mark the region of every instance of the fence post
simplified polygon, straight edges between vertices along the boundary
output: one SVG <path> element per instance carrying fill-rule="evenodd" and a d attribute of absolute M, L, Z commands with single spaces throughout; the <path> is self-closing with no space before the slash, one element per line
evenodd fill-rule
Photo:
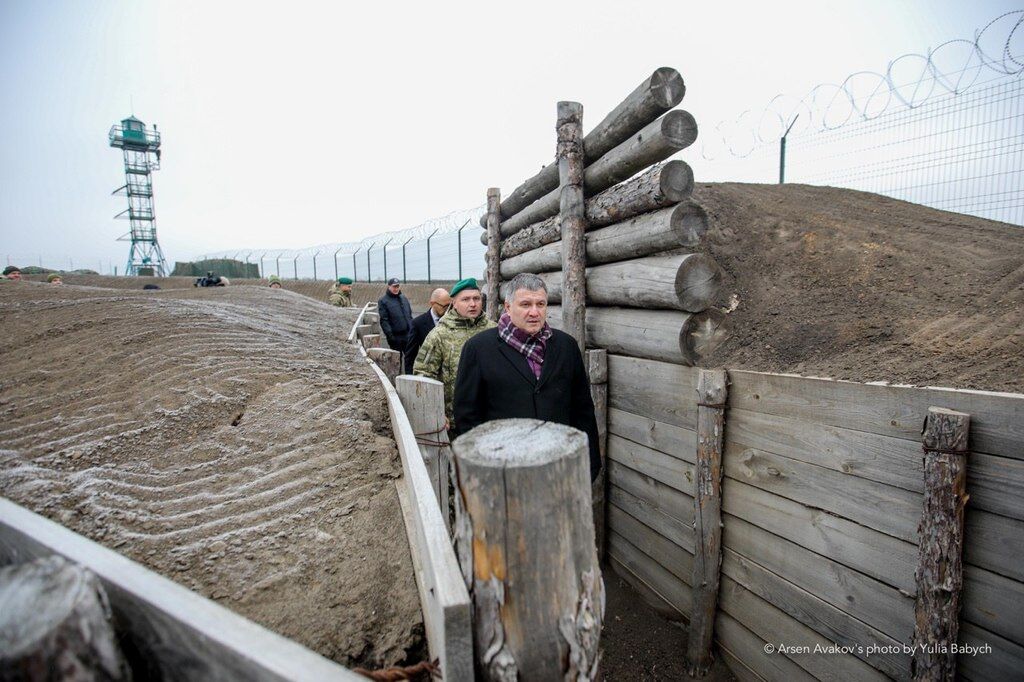
<path fill-rule="evenodd" d="M 372 281 L 371 257 L 372 249 L 376 243 L 371 243 L 366 252 L 367 260 L 367 281 L 368 283 Z"/>
<path fill-rule="evenodd" d="M 377 334 L 367 333 L 361 337 L 361 342 L 364 348 L 368 350 L 372 348 L 381 348 L 381 336 Z"/>
<path fill-rule="evenodd" d="M 428 236 L 426 241 L 427 251 L 427 282 L 428 284 L 432 282 L 431 275 L 431 257 L 430 242 L 433 236 L 435 235 L 439 228 L 435 228 L 435 230 Z"/>
<path fill-rule="evenodd" d="M 453 444 L 457 475 L 456 508 L 456 550 L 473 604 L 474 658 L 477 676 L 480 680 L 561 680 L 598 679 L 598 651 L 604 603 L 604 588 L 594 542 L 586 434 L 565 425 L 528 419 L 491 420 L 460 437 Z"/>
<path fill-rule="evenodd" d="M 458 242 L 458 278 L 460 281 L 463 277 L 462 258 L 462 241 L 461 237 L 463 229 L 469 224 L 470 220 L 468 218 L 459 229 L 457 238 Z"/>
<path fill-rule="evenodd" d="M 406 263 L 406 245 L 414 239 L 411 237 L 402 244 L 402 254 L 403 276 L 403 282 L 408 282 Z"/>
<path fill-rule="evenodd" d="M 582 127 L 583 106 L 579 103 L 563 101 L 557 103 L 557 143 L 556 158 L 558 165 L 560 189 L 559 194 L 559 217 L 561 236 L 562 276 L 562 329 L 575 338 L 582 354 L 586 346 L 586 311 L 585 304 L 586 290 L 585 271 L 586 261 L 584 237 L 585 227 L 583 176 L 584 178 L 584 161 Z"/>
<path fill-rule="evenodd" d="M 724 369 L 708 370 L 700 369 L 697 388 L 697 440 L 694 509 L 695 549 L 693 568 L 693 605 L 687 649 L 687 669 L 690 676 L 701 677 L 706 674 L 712 662 L 713 629 L 719 589 L 721 561 L 721 497 L 724 412 L 727 395 L 727 375 Z"/>
<path fill-rule="evenodd" d="M 317 250 L 313 255 L 312 259 L 313 271 L 313 280 L 317 282 L 317 266 L 316 261 L 317 257 L 323 250 Z"/>
<path fill-rule="evenodd" d="M 298 280 L 297 273 L 297 260 L 299 259 L 300 255 L 297 254 L 295 258 L 293 260 L 293 278 L 296 282 Z"/>
<path fill-rule="evenodd" d="M 606 453 L 607 443 L 607 418 L 608 402 L 607 369 L 607 351 L 603 349 L 586 350 L 586 363 L 590 384 L 591 397 L 594 403 L 598 432 L 601 469 L 599 476 L 592 486 L 593 504 L 593 514 L 595 529 L 595 540 L 599 559 L 605 556 L 607 461 Z"/>
<path fill-rule="evenodd" d="M 353 267 L 353 280 L 358 282 L 357 269 L 357 264 L 356 257 L 358 253 L 362 248 L 361 244 L 352 255 Z"/>
<path fill-rule="evenodd" d="M 380 367 L 387 377 L 390 383 L 394 386 L 397 378 L 401 371 L 401 354 L 399 351 L 377 347 L 366 348 L 367 356 Z"/>
<path fill-rule="evenodd" d="M 444 383 L 423 376 L 401 375 L 396 380 L 396 389 L 408 416 L 427 469 L 443 518 L 451 534 L 450 488 L 451 472 L 451 459 L 445 426 Z"/>
<path fill-rule="evenodd" d="M 394 238 L 390 237 L 384 244 L 382 248 L 383 260 L 383 266 L 384 272 L 383 276 L 385 283 L 388 279 L 387 266 L 387 257 L 386 250 L 388 245 L 392 242 Z"/>
<path fill-rule="evenodd" d="M 338 253 L 342 250 L 343 247 L 339 247 L 334 253 L 333 260 L 334 258 L 335 282 L 339 277 L 339 272 L 337 258 Z"/>
<path fill-rule="evenodd" d="M 361 343 L 364 336 L 374 333 L 373 327 L 368 324 L 361 324 L 356 327 L 356 340 Z"/>
<path fill-rule="evenodd" d="M 956 675 L 956 654 L 952 647 L 957 643 L 963 579 L 962 560 L 963 536 L 963 512 L 968 497 L 965 491 L 970 415 L 943 408 L 929 407 L 923 431 L 924 467 L 924 492 L 923 512 L 919 527 L 919 551 L 916 581 L 914 648 L 911 671 L 914 680 L 953 680 Z"/>
<path fill-rule="evenodd" d="M 487 193 L 487 212 L 486 216 L 488 241 L 486 254 L 487 306 L 485 313 L 488 319 L 497 321 L 499 316 L 500 276 L 500 188 L 488 188 Z"/>

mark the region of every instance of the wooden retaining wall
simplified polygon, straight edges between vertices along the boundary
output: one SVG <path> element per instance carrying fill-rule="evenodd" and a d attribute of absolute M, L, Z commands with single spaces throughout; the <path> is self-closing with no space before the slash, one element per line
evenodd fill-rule
<path fill-rule="evenodd" d="M 991 647 L 991 653 L 958 656 L 960 674 L 966 679 L 1020 679 L 1024 674 L 1024 407 L 1024 395 L 880 385 L 731 370 L 725 422 L 722 577 L 715 634 L 720 653 L 740 679 L 909 679 L 913 633 L 917 536 L 923 497 L 921 429 L 928 407 L 946 407 L 971 414 L 960 644 Z M 697 369 L 620 355 L 608 355 L 609 557 L 616 570 L 667 616 L 688 619 L 691 612 Z M 850 653 L 765 653 L 767 646 L 846 646 Z"/>

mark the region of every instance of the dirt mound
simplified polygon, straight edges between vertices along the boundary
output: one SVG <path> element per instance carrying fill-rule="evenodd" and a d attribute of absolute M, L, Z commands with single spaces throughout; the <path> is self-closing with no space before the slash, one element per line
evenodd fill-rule
<path fill-rule="evenodd" d="M 735 295 L 731 337 L 709 360 L 708 365 L 848 379 L 1024 392 L 1024 228 L 933 209 L 864 192 L 802 185 L 713 184 L 698 185 L 693 197 L 707 209 L 711 222 L 708 250 L 731 277 L 725 291 Z"/>
<path fill-rule="evenodd" d="M 341 344 L 357 312 L 325 306 L 293 293 L 253 287 L 136 291 L 0 282 L 0 310 L 4 331 L 0 347 L 0 493 L 126 555 L 264 625 L 342 663 L 376 666 L 398 662 L 422 642 L 422 625 L 412 567 L 394 485 L 401 470 L 382 391 L 374 375 L 351 347 Z"/>

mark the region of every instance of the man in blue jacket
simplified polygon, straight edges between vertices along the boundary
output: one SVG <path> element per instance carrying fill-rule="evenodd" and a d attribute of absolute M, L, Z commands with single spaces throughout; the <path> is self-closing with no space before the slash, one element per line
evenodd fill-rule
<path fill-rule="evenodd" d="M 401 291 L 401 281 L 397 278 L 390 278 L 384 295 L 378 301 L 378 311 L 381 328 L 391 349 L 396 350 L 404 354 L 406 350 L 413 320 L 410 302 Z"/>

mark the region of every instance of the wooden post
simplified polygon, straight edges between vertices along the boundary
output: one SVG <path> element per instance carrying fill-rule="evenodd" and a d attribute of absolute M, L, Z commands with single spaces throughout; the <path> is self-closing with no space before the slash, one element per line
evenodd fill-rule
<path fill-rule="evenodd" d="M 582 138 L 582 119 L 583 109 L 580 103 L 563 101 L 557 104 L 557 146 L 556 157 L 559 173 L 559 208 L 562 257 L 563 330 L 575 338 L 582 354 L 586 346 L 586 289 L 585 272 L 586 262 L 584 236 L 586 225 L 584 213 L 584 160 Z"/>
<path fill-rule="evenodd" d="M 529 419 L 488 421 L 453 442 L 458 484 L 456 532 L 457 555 L 474 605 L 474 656 L 479 680 L 595 680 L 598 673 L 599 641 L 604 611 L 604 588 L 595 548 L 587 438 L 582 432 L 560 424 Z"/>
<path fill-rule="evenodd" d="M 500 189 L 490 187 L 487 191 L 487 229 L 488 241 L 486 254 L 487 308 L 485 313 L 488 318 L 494 321 L 498 320 L 501 308 L 499 299 L 501 278 L 500 273 Z"/>
<path fill-rule="evenodd" d="M 722 557 L 721 546 L 721 497 L 724 412 L 727 395 L 727 375 L 725 369 L 709 370 L 701 369 L 698 378 L 697 447 L 695 475 L 696 479 L 694 505 L 695 552 L 693 564 L 693 605 L 687 650 L 687 672 L 694 677 L 704 677 L 712 663 L 713 629 L 717 605 Z"/>
<path fill-rule="evenodd" d="M 374 312 L 367 312 L 363 314 L 362 323 L 363 325 L 367 325 L 371 327 L 371 333 L 382 335 L 382 330 L 379 321 L 379 314 Z"/>
<path fill-rule="evenodd" d="M 389 381 L 393 386 L 396 385 L 396 377 L 402 373 L 402 356 L 399 351 L 377 347 L 367 348 L 367 356 L 379 366 L 383 370 Z"/>
<path fill-rule="evenodd" d="M 52 556 L 0 568 L 0 670 L 0 678 L 7 680 L 80 679 L 130 680 L 131 676 L 122 654 L 111 620 L 110 606 L 100 582 L 93 573 L 58 556 Z"/>
<path fill-rule="evenodd" d="M 362 343 L 364 336 L 374 333 L 372 326 L 368 324 L 360 324 L 355 327 L 356 338 L 357 342 Z"/>
<path fill-rule="evenodd" d="M 361 341 L 364 349 L 377 348 L 381 347 L 381 339 L 380 335 L 367 333 L 362 336 Z"/>
<path fill-rule="evenodd" d="M 932 406 L 928 411 L 923 432 L 925 494 L 922 518 L 919 525 L 919 554 L 916 578 L 917 594 L 915 608 L 914 650 L 911 669 L 914 680 L 953 680 L 956 675 L 956 654 L 951 649 L 957 643 L 963 579 L 962 556 L 963 538 L 963 512 L 968 497 L 965 491 L 970 415 Z"/>
<path fill-rule="evenodd" d="M 441 514 L 451 533 L 450 493 L 451 460 L 447 432 L 445 428 L 444 393 L 443 383 L 423 376 L 401 375 L 396 381 L 396 389 L 411 424 L 430 479 L 432 488 L 441 510 Z"/>
<path fill-rule="evenodd" d="M 605 557 L 606 511 L 607 461 L 606 453 L 607 441 L 608 386 L 607 381 L 607 351 L 603 349 L 586 350 L 586 363 L 590 384 L 591 396 L 594 403 L 598 430 L 601 471 L 592 487 L 595 540 L 599 559 Z"/>

